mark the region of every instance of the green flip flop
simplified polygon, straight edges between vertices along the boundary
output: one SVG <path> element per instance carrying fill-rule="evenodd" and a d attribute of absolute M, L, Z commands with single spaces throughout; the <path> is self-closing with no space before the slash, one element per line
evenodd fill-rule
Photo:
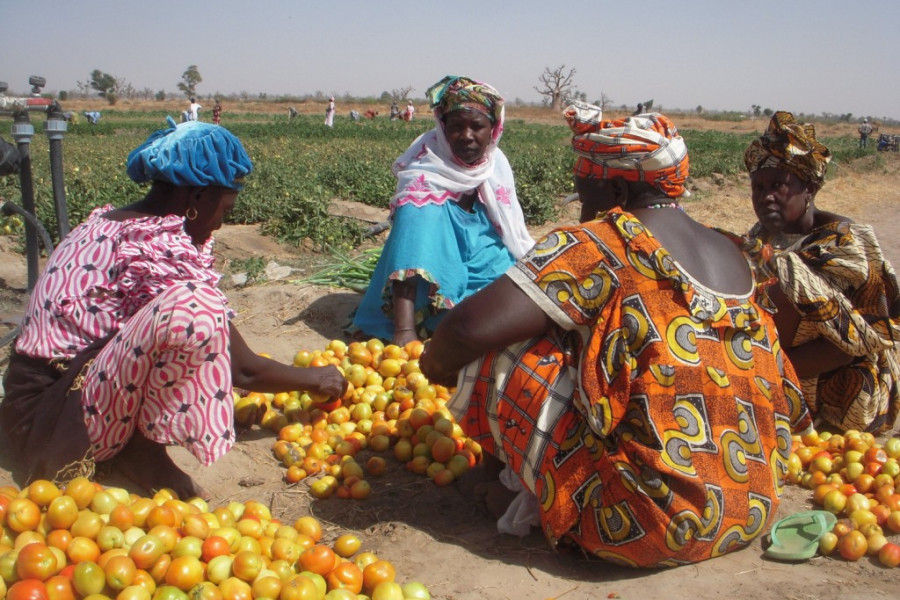
<path fill-rule="evenodd" d="M 818 542 L 821 537 L 832 529 L 837 520 L 835 515 L 830 512 L 821 510 L 813 510 L 794 514 L 780 520 L 773 525 L 770 532 L 771 543 L 764 552 L 766 556 L 777 560 L 792 561 L 807 560 L 815 555 L 818 550 Z"/>

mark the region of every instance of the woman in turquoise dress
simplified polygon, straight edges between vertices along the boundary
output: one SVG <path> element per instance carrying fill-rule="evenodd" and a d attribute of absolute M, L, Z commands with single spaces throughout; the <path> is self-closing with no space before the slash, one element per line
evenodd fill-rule
<path fill-rule="evenodd" d="M 503 131 L 504 111 L 502 98 L 491 86 L 463 77 L 447 76 L 427 91 L 436 126 L 416 139 L 391 168 L 399 183 L 390 204 L 392 228 L 368 288 L 354 316 L 353 328 L 368 336 L 377 337 L 399 345 L 430 335 L 445 312 L 501 275 L 533 246 L 516 193 L 513 175 L 508 161 L 497 145 Z"/>

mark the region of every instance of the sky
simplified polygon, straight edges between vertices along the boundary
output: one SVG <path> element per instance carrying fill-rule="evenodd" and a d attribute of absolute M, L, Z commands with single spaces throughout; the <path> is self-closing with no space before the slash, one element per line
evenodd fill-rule
<path fill-rule="evenodd" d="M 202 96 L 237 93 L 302 96 L 318 93 L 367 97 L 411 86 L 411 98 L 421 102 L 428 87 L 448 74 L 468 76 L 494 85 L 508 101 L 541 102 L 539 77 L 548 68 L 575 69 L 573 83 L 592 102 L 604 97 L 617 107 L 653 99 L 656 107 L 685 110 L 748 111 L 752 105 L 813 115 L 850 113 L 855 117 L 900 118 L 897 30 L 900 19 L 900 3 L 895 0 L 681 0 L 606 1 L 602 0 L 462 0 L 448 1 L 340 0 L 181 0 L 0 0 L 0 77 L 13 93 L 26 94 L 30 75 L 46 77 L 45 91 L 75 90 L 96 69 L 124 79 L 136 89 L 163 90 L 177 98 L 181 75 L 194 64 L 203 78 L 196 91 Z"/>

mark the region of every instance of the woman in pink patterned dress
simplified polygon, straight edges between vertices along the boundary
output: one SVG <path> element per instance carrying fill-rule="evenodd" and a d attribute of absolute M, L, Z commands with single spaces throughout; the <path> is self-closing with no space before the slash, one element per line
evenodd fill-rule
<path fill-rule="evenodd" d="M 63 240 L 50 258 L 30 300 L 4 382 L 6 397 L 0 405 L 0 428 L 17 477 L 24 484 L 40 477 L 63 482 L 81 474 L 92 475 L 95 462 L 111 461 L 124 474 L 148 490 L 170 487 L 184 498 L 207 494 L 168 457 L 165 445 L 181 444 L 205 466 L 212 463 L 234 445 L 233 386 L 256 391 L 308 390 L 339 396 L 345 381 L 336 367 L 296 368 L 260 356 L 251 351 L 230 320 L 233 315 L 217 283 L 220 276 L 212 269 L 211 236 L 234 205 L 243 178 L 253 167 L 239 140 L 224 128 L 196 121 L 177 125 L 170 119 L 168 128 L 155 133 L 128 155 L 127 172 L 136 183 L 153 182 L 145 197 L 125 207 L 101 206 Z"/>

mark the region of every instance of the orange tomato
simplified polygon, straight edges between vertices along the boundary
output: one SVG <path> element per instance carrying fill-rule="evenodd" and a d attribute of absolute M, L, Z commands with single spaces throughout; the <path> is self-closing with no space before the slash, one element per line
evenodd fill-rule
<path fill-rule="evenodd" d="M 69 559 L 73 563 L 79 563 L 87 561 L 97 561 L 101 555 L 101 551 L 98 544 L 92 539 L 84 536 L 76 536 L 71 539 L 66 549 L 66 553 Z"/>
<path fill-rule="evenodd" d="M 357 595 L 361 592 L 363 584 L 363 574 L 357 565 L 349 561 L 342 561 L 337 565 L 327 574 L 326 579 L 327 585 L 329 590 L 336 589 L 345 589 Z"/>
<path fill-rule="evenodd" d="M 164 553 L 157 560 L 149 569 L 148 572 L 155 582 L 160 586 L 164 586 L 164 581 L 166 572 L 171 564 L 172 558 L 170 554 Z"/>
<path fill-rule="evenodd" d="M 205 575 L 204 566 L 198 558 L 190 555 L 185 555 L 173 559 L 166 570 L 164 580 L 167 585 L 171 585 L 183 591 L 188 591 L 203 580 Z"/>
<path fill-rule="evenodd" d="M 282 588 L 282 581 L 278 576 L 266 575 L 258 578 L 251 583 L 251 591 L 254 598 L 266 598 L 273 599 L 278 598 Z"/>
<path fill-rule="evenodd" d="M 319 589 L 311 578 L 301 575 L 296 575 L 284 583 L 281 589 L 278 600 L 317 600 L 322 597 Z"/>
<path fill-rule="evenodd" d="M 294 523 L 294 527 L 299 533 L 307 536 L 313 540 L 313 542 L 318 542 L 322 536 L 322 528 L 320 522 L 315 517 L 309 516 L 300 516 Z"/>
<path fill-rule="evenodd" d="M 129 555 L 134 561 L 138 569 L 150 569 L 165 552 L 165 546 L 163 541 L 158 536 L 148 534 L 139 538 L 131 547 L 129 551 Z"/>
<path fill-rule="evenodd" d="M 44 585 L 48 595 L 49 600 L 77 600 L 71 578 L 63 575 L 54 575 L 44 582 Z"/>
<path fill-rule="evenodd" d="M 28 498 L 41 507 L 46 507 L 56 498 L 63 494 L 54 482 L 43 479 L 39 479 L 32 482 L 27 488 Z"/>
<path fill-rule="evenodd" d="M 394 582 L 396 574 L 394 566 L 388 561 L 381 559 L 377 559 L 364 567 L 363 571 L 363 592 L 370 595 L 374 589 L 379 583 L 386 582 Z"/>
<path fill-rule="evenodd" d="M 134 514 L 129 506 L 122 504 L 117 504 L 111 511 L 109 514 L 108 524 L 122 530 L 123 532 L 134 526 L 135 520 Z"/>
<path fill-rule="evenodd" d="M 78 517 L 78 507 L 76 502 L 71 496 L 60 495 L 52 500 L 46 510 L 46 520 L 48 525 L 54 529 L 69 529 Z"/>
<path fill-rule="evenodd" d="M 92 540 L 95 540 L 101 529 L 105 525 L 99 514 L 89 510 L 82 510 L 75 521 L 70 528 L 71 533 L 76 537 L 85 537 Z"/>
<path fill-rule="evenodd" d="M 68 546 L 72 538 L 71 533 L 66 529 L 56 529 L 49 532 L 46 537 L 46 541 L 47 545 L 58 548 L 64 552 L 66 552 Z"/>
<path fill-rule="evenodd" d="M 251 583 L 260 573 L 264 567 L 264 561 L 261 555 L 252 551 L 244 550 L 237 553 L 234 557 L 232 564 L 232 572 L 234 576 Z"/>
<path fill-rule="evenodd" d="M 219 584 L 219 589 L 222 595 L 223 600 L 253 600 L 252 589 L 250 584 L 236 577 L 230 577 Z"/>
<path fill-rule="evenodd" d="M 112 590 L 120 591 L 134 583 L 137 569 L 132 559 L 126 555 L 118 555 L 110 557 L 104 568 L 107 584 Z"/>
<path fill-rule="evenodd" d="M 324 576 L 328 574 L 335 566 L 336 558 L 335 552 L 329 547 L 323 544 L 317 544 L 304 550 L 298 559 L 298 563 L 302 569 Z"/>
<path fill-rule="evenodd" d="M 865 536 L 859 530 L 852 530 L 842 537 L 838 543 L 838 550 L 841 556 L 848 561 L 855 561 L 866 554 L 868 544 Z"/>
<path fill-rule="evenodd" d="M 97 489 L 93 482 L 86 477 L 80 476 L 67 483 L 63 490 L 63 494 L 72 497 L 76 502 L 79 509 L 87 508 L 91 503 L 95 494 Z"/>
<path fill-rule="evenodd" d="M 159 505 L 150 510 L 146 519 L 146 528 L 151 529 L 157 526 L 162 525 L 171 527 L 175 527 L 178 520 L 178 516 L 172 508 L 164 505 Z M 178 524 L 180 527 L 180 522 Z"/>
<path fill-rule="evenodd" d="M 8 528 L 17 533 L 25 531 L 36 530 L 41 520 L 41 509 L 35 502 L 28 498 L 21 497 L 10 500 L 6 512 L 6 524 Z"/>

